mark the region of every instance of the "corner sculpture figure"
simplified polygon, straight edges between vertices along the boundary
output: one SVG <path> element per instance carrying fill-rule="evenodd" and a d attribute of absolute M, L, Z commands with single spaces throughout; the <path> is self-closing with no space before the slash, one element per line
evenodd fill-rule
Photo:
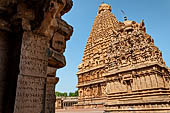
<path fill-rule="evenodd" d="M 66 64 L 65 58 L 63 54 L 65 50 L 66 46 L 66 41 L 69 40 L 72 34 L 73 30 L 72 26 L 68 25 L 65 21 L 61 19 L 61 16 L 68 12 L 73 6 L 72 0 L 0 0 L 0 113 L 55 113 L 55 84 L 58 82 L 59 78 L 55 77 L 56 70 L 65 66 Z"/>
<path fill-rule="evenodd" d="M 112 113 L 116 113 L 120 112 L 123 113 L 127 112 L 132 113 L 158 113 L 163 112 L 170 113 L 170 70 L 165 64 L 163 60 L 161 51 L 154 45 L 154 41 L 151 36 L 146 33 L 145 25 L 143 20 L 139 23 L 125 19 L 125 22 L 118 22 L 115 16 L 111 13 L 112 9 L 110 5 L 104 3 L 99 6 L 98 13 L 94 21 L 94 23 L 84 51 L 84 55 L 82 59 L 82 63 L 78 67 L 79 71 L 77 72 L 78 80 L 78 89 L 79 95 L 77 107 L 80 108 L 87 108 L 104 107 L 105 112 Z"/>

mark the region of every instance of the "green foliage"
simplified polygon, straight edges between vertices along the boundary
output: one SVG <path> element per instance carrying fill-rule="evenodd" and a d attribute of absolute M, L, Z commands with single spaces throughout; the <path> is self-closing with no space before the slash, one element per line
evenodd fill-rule
<path fill-rule="evenodd" d="M 75 91 L 75 96 L 78 96 L 78 90 Z"/>
<path fill-rule="evenodd" d="M 67 92 L 62 93 L 60 92 L 55 92 L 56 96 L 59 97 L 67 97 L 67 95 L 68 97 Z"/>
<path fill-rule="evenodd" d="M 55 92 L 56 96 L 59 97 L 77 97 L 78 95 L 78 90 L 74 91 L 76 92 L 69 92 L 69 94 L 68 96 L 67 92 L 62 93 L 60 92 Z"/>
<path fill-rule="evenodd" d="M 76 92 L 71 92 L 69 93 L 69 97 L 74 97 L 78 96 L 78 90 L 74 91 Z"/>

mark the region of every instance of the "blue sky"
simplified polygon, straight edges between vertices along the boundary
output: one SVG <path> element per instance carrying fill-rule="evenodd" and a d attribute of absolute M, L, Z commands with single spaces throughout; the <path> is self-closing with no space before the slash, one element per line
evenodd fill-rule
<path fill-rule="evenodd" d="M 62 17 L 65 20 L 71 25 L 73 26 L 74 30 L 74 32 L 71 38 L 72 39 L 67 42 L 67 45 L 65 53 L 67 64 L 64 68 L 57 70 L 56 75 L 56 76 L 60 78 L 59 82 L 56 86 L 56 91 L 65 92 L 73 92 L 76 90 L 77 80 L 77 76 L 76 74 L 78 70 L 77 68 L 81 61 L 86 43 L 93 24 L 93 22 L 97 13 L 99 5 L 102 3 L 102 0 L 73 0 L 73 3 L 74 1 L 73 7 L 70 12 L 69 12 Z M 123 15 L 121 14 L 121 10 L 124 10 L 129 20 L 133 20 L 139 23 L 143 18 L 145 23 L 147 33 L 153 37 L 156 46 L 161 50 L 163 54 L 163 58 L 166 63 L 167 66 L 170 67 L 170 0 L 105 0 L 105 3 L 111 5 L 112 9 L 112 13 L 116 16 L 119 21 L 123 21 Z"/>

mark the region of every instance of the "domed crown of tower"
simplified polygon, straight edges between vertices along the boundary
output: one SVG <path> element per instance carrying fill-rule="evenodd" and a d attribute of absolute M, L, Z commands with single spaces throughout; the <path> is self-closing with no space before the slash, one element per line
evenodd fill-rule
<path fill-rule="evenodd" d="M 103 2 L 99 7 L 98 13 L 103 12 L 101 11 L 109 10 L 111 13 L 112 9 L 111 6 Z"/>

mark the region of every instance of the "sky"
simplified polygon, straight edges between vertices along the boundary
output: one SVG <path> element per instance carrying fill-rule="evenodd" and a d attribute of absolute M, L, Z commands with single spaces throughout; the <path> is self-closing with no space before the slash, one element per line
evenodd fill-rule
<path fill-rule="evenodd" d="M 73 26 L 74 30 L 73 34 L 70 40 L 68 42 L 67 40 L 67 45 L 66 50 L 64 54 L 66 58 L 67 63 L 65 67 L 57 70 L 56 75 L 60 79 L 56 86 L 56 91 L 65 92 L 73 92 L 78 89 L 76 87 L 78 81 L 76 73 L 78 72 L 78 66 L 81 62 L 83 55 L 85 46 L 91 30 L 95 17 L 97 14 L 99 5 L 102 3 L 102 0 L 73 0 L 73 6 L 71 10 L 62 17 L 67 23 Z M 144 19 L 145 24 L 146 28 L 146 32 L 150 35 L 151 35 L 154 40 L 155 45 L 162 51 L 163 58 L 166 63 L 167 66 L 170 67 L 170 0 L 105 0 L 105 3 L 109 4 L 112 8 L 112 12 L 116 17 L 119 21 L 123 21 L 123 16 L 121 12 L 122 9 L 126 14 L 128 18 L 128 20 L 132 20 L 138 22 L 139 24 L 142 19 Z"/>

